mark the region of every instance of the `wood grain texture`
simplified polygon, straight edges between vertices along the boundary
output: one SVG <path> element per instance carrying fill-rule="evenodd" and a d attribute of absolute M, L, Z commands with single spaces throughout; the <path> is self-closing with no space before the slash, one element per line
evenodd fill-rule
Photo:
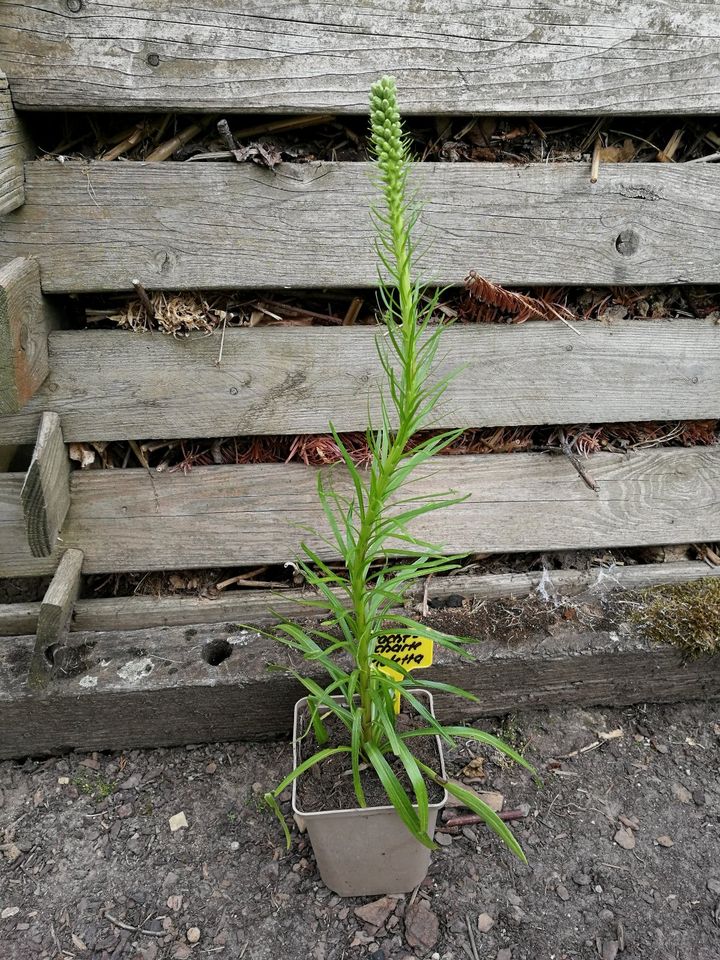
<path fill-rule="evenodd" d="M 178 9 L 170 0 L 100 0 L 81 4 L 76 13 L 54 0 L 22 0 L 0 6 L 0 60 L 8 71 L 17 105 L 23 108 L 194 110 L 363 113 L 370 83 L 385 72 L 396 75 L 405 113 L 710 113 L 720 111 L 720 11 L 717 0 L 679 0 L 669 5 L 660 0 L 584 3 L 580 0 L 530 0 L 510 6 L 499 0 L 469 5 L 458 0 L 349 4 L 339 0 L 289 0 L 271 5 L 254 0 L 239 5 L 231 0 L 216 0 Z"/>
<path fill-rule="evenodd" d="M 4 73 L 0 72 L 0 215 L 14 210 L 24 202 L 24 175 L 23 164 L 28 151 L 26 134 L 22 124 L 15 112 L 7 80 Z"/>
<path fill-rule="evenodd" d="M 377 198 L 369 163 L 281 164 L 274 173 L 251 164 L 207 163 L 85 163 L 77 161 L 62 165 L 43 162 L 26 163 L 26 204 L 5 219 L 0 237 L 0 257 L 36 256 L 39 261 L 44 292 L 132 290 L 131 280 L 138 277 L 147 289 L 184 289 L 373 286 L 378 280 L 369 207 Z M 545 284 L 720 283 L 720 167 L 712 164 L 606 164 L 599 182 L 592 185 L 586 164 L 533 164 L 529 165 L 416 163 L 411 175 L 412 186 L 426 202 L 417 234 L 427 248 L 422 275 L 439 283 L 460 284 L 470 267 L 493 280 L 511 285 Z"/>
<path fill-rule="evenodd" d="M 517 552 L 720 540 L 720 448 L 714 448 L 662 449 L 624 455 L 601 452 L 588 460 L 585 467 L 600 489 L 597 494 L 588 488 L 566 458 L 544 454 L 514 454 L 438 458 L 414 487 L 414 496 L 451 489 L 470 496 L 467 501 L 424 518 L 414 528 L 419 536 L 440 542 L 448 552 Z M 285 562 L 297 554 L 301 535 L 297 525 L 308 524 L 325 533 L 316 493 L 316 470 L 297 465 L 272 465 L 199 467 L 187 474 L 159 474 L 144 470 L 74 471 L 71 477 L 71 505 L 63 532 L 63 545 L 84 551 L 86 573 Z M 13 500 L 14 475 L 0 476 L 0 575 L 40 575 L 53 569 L 52 558 L 33 559 L 23 537 L 12 536 L 21 521 L 19 499 Z M 336 558 L 336 551 L 310 538 L 321 556 Z M 338 491 L 345 486 L 340 469 L 335 474 Z"/>
<path fill-rule="evenodd" d="M 69 630 L 74 631 L 124 631 L 157 627 L 218 623 L 233 623 L 263 626 L 277 622 L 278 616 L 292 617 L 320 615 L 313 608 L 301 606 L 299 602 L 309 596 L 306 591 L 287 589 L 234 591 L 214 598 L 186 596 L 159 596 L 144 595 L 78 600 L 75 604 Z M 450 596 L 484 600 L 526 596 L 536 590 L 541 582 L 547 594 L 567 596 L 589 590 L 596 595 L 618 590 L 636 590 L 660 584 L 677 584 L 712 577 L 720 577 L 720 567 L 711 567 L 700 561 L 679 561 L 631 566 L 594 567 L 588 570 L 559 570 L 540 572 L 436 577 L 408 593 L 408 601 L 418 610 L 425 592 L 430 601 L 442 600 Z M 0 604 L 0 637 L 19 636 L 36 631 L 40 602 Z"/>
<path fill-rule="evenodd" d="M 59 413 L 66 441 L 166 438 L 326 432 L 330 419 L 340 431 L 365 430 L 369 411 L 373 422 L 379 422 L 378 385 L 382 380 L 376 347 L 377 330 L 365 328 L 246 328 L 225 331 L 222 363 L 217 365 L 220 337 L 196 336 L 186 340 L 122 331 L 71 331 L 53 333 L 50 339 L 52 374 L 36 396 L 15 416 L 0 418 L 0 443 L 26 442 L 32 438 L 43 409 Z M 458 371 L 438 409 L 433 425 L 447 427 L 715 418 L 720 416 L 720 327 L 711 320 L 671 319 L 578 324 L 580 336 L 560 323 L 455 327 L 445 334 L 436 376 Z"/>
<path fill-rule="evenodd" d="M 52 661 L 52 648 L 62 642 L 72 615 L 74 603 L 80 592 L 83 555 L 81 551 L 76 549 L 68 549 L 63 553 L 56 571 L 41 602 L 38 617 L 35 643 L 28 675 L 28 681 L 31 687 L 37 688 L 45 686 L 50 677 Z"/>
<path fill-rule="evenodd" d="M 60 426 L 60 418 L 55 412 L 44 412 L 42 416 L 37 438 L 32 457 L 21 492 L 21 498 L 29 548 L 34 557 L 47 557 L 52 553 L 70 505 L 70 462 Z"/>
<path fill-rule="evenodd" d="M 34 395 L 46 378 L 49 371 L 48 348 L 48 334 L 55 324 L 54 312 L 41 293 L 39 266 L 34 259 L 18 257 L 0 266 L 0 417 L 11 414 L 21 409 Z"/>
<path fill-rule="evenodd" d="M 73 751 L 104 750 L 254 738 L 289 732 L 294 703 L 304 691 L 287 673 L 267 671 L 267 662 L 288 662 L 281 646 L 256 634 L 215 626 L 194 630 L 175 627 L 117 633 L 77 633 L 66 649 L 65 672 L 54 677 L 44 690 L 32 693 L 24 684 L 33 645 L 33 638 L 17 638 L 0 644 L 0 758 Z M 477 694 L 478 703 L 436 694 L 437 713 L 443 721 L 464 721 L 526 708 L 559 706 L 564 704 L 609 705 L 700 699 L 720 696 L 720 656 L 683 662 L 678 651 L 628 635 L 600 631 L 580 633 L 571 624 L 554 635 L 534 634 L 511 645 L 490 637 L 470 648 L 475 659 L 470 664 L 445 651 L 436 651 L 436 661 L 425 677 L 459 685 Z M 208 663 L 203 652 L 215 642 L 231 654 L 216 667 Z"/>

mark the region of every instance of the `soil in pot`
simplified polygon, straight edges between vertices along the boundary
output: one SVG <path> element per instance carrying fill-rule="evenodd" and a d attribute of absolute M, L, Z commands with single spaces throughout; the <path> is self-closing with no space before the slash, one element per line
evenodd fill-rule
<path fill-rule="evenodd" d="M 298 807 L 304 812 L 316 812 L 326 810 L 346 810 L 358 808 L 358 803 L 352 780 L 350 754 L 338 754 L 316 765 L 298 780 L 297 793 Z M 361 771 L 360 778 L 368 807 L 389 805 L 389 801 L 380 781 L 372 767 Z M 411 744 L 412 751 L 419 760 L 440 772 L 440 764 L 437 743 L 433 736 L 415 738 Z M 299 741 L 299 760 L 303 761 L 322 748 L 317 742 L 306 711 L 302 719 L 304 737 Z M 348 730 L 335 716 L 328 716 L 325 723 L 330 738 L 322 747 L 335 747 L 349 744 Z M 397 730 L 402 732 L 427 726 L 425 720 L 414 711 L 399 713 L 397 720 Z M 401 761 L 391 754 L 387 754 L 386 759 L 403 787 L 412 799 L 413 794 L 411 785 Z M 442 802 L 444 794 L 443 788 L 431 782 L 427 782 L 429 804 Z"/>

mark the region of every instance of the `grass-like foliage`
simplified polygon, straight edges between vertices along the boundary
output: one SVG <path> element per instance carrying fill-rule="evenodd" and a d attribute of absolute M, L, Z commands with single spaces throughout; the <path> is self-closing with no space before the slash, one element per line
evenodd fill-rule
<path fill-rule="evenodd" d="M 296 767 L 266 798 L 288 832 L 277 805 L 278 794 L 312 766 L 337 753 L 348 753 L 358 806 L 366 806 L 360 775 L 361 765 L 373 767 L 391 803 L 410 832 L 427 847 L 435 847 L 428 833 L 428 780 L 442 786 L 482 817 L 516 855 L 524 859 L 520 845 L 503 821 L 473 793 L 447 781 L 413 755 L 412 742 L 416 737 L 438 736 L 451 746 L 456 738 L 470 738 L 492 746 L 529 769 L 533 768 L 509 746 L 491 735 L 472 728 L 445 726 L 437 722 L 412 689 L 423 688 L 475 699 L 470 693 L 447 684 L 422 679 L 376 653 L 377 638 L 386 633 L 428 636 L 437 644 L 467 656 L 462 640 L 428 628 L 402 613 L 404 594 L 415 581 L 456 568 L 459 557 L 444 556 L 441 546 L 419 540 L 408 526 L 419 517 L 465 499 L 452 493 L 413 495 L 411 484 L 431 459 L 456 438 L 460 430 L 417 438 L 418 432 L 427 428 L 451 377 L 433 378 L 433 367 L 446 327 L 430 323 L 439 295 L 413 278 L 413 231 L 421 208 L 408 193 L 409 151 L 400 120 L 394 81 L 386 76 L 371 87 L 370 118 L 378 186 L 383 202 L 373 209 L 384 325 L 376 340 L 385 380 L 380 403 L 380 420 L 366 434 L 373 459 L 367 472 L 356 467 L 331 423 L 329 427 L 342 454 L 351 485 L 341 492 L 318 471 L 318 494 L 332 538 L 331 547 L 342 556 L 347 573 L 336 572 L 305 542 L 298 565 L 316 597 L 302 602 L 328 612 L 317 630 L 286 621 L 278 626 L 276 638 L 326 670 L 330 681 L 323 687 L 310 677 L 296 676 L 307 690 L 311 724 L 320 750 Z M 425 725 L 408 732 L 397 731 L 394 704 L 397 693 L 422 719 Z M 327 717 L 331 716 L 346 729 L 346 744 L 328 747 Z M 404 789 L 387 757 L 399 758 L 412 791 Z M 383 666 L 395 669 L 394 676 L 379 669 Z"/>

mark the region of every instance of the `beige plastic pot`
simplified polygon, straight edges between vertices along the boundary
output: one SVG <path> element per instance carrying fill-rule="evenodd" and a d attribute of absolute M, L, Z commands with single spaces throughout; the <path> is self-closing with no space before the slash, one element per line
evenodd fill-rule
<path fill-rule="evenodd" d="M 299 825 L 306 829 L 315 855 L 322 880 L 332 891 L 341 896 L 365 896 L 410 892 L 423 881 L 430 865 L 431 851 L 417 841 L 407 829 L 392 806 L 385 806 L 306 812 L 299 809 L 297 801 L 297 780 L 292 788 L 292 808 Z M 304 698 L 296 703 L 294 715 L 293 754 L 295 766 L 299 763 L 298 739 L 300 720 L 308 699 Z M 446 791 L 442 800 L 429 806 L 429 835 L 433 836 L 439 811 L 448 800 Z M 427 691 L 413 690 L 414 694 L 427 702 L 434 716 L 433 698 Z M 439 773 L 444 779 L 445 767 L 441 742 L 438 737 Z"/>

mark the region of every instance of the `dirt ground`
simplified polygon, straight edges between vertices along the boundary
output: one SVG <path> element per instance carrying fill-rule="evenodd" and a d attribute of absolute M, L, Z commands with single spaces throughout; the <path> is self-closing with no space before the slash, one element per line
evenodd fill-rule
<path fill-rule="evenodd" d="M 485 827 L 464 827 L 443 835 L 428 878 L 415 895 L 382 901 L 358 917 L 356 910 L 378 899 L 339 900 L 321 884 L 305 840 L 294 831 L 292 851 L 285 852 L 279 827 L 259 798 L 290 766 L 287 743 L 228 744 L 0 763 L 0 957 L 4 960 L 95 958 L 99 960 L 147 960 L 225 958 L 252 960 L 410 960 L 415 957 L 442 960 L 590 960 L 716 960 L 720 955 L 720 729 L 717 703 L 687 705 L 524 714 L 491 724 L 525 750 L 545 778 L 541 790 L 516 768 L 503 767 L 487 753 L 476 789 L 501 791 L 506 807 L 528 814 L 512 824 L 528 855 L 528 867 L 512 859 Z M 449 758 L 449 770 L 458 777 L 477 749 L 468 747 Z M 188 825 L 172 833 L 169 818 L 182 812 Z"/>

